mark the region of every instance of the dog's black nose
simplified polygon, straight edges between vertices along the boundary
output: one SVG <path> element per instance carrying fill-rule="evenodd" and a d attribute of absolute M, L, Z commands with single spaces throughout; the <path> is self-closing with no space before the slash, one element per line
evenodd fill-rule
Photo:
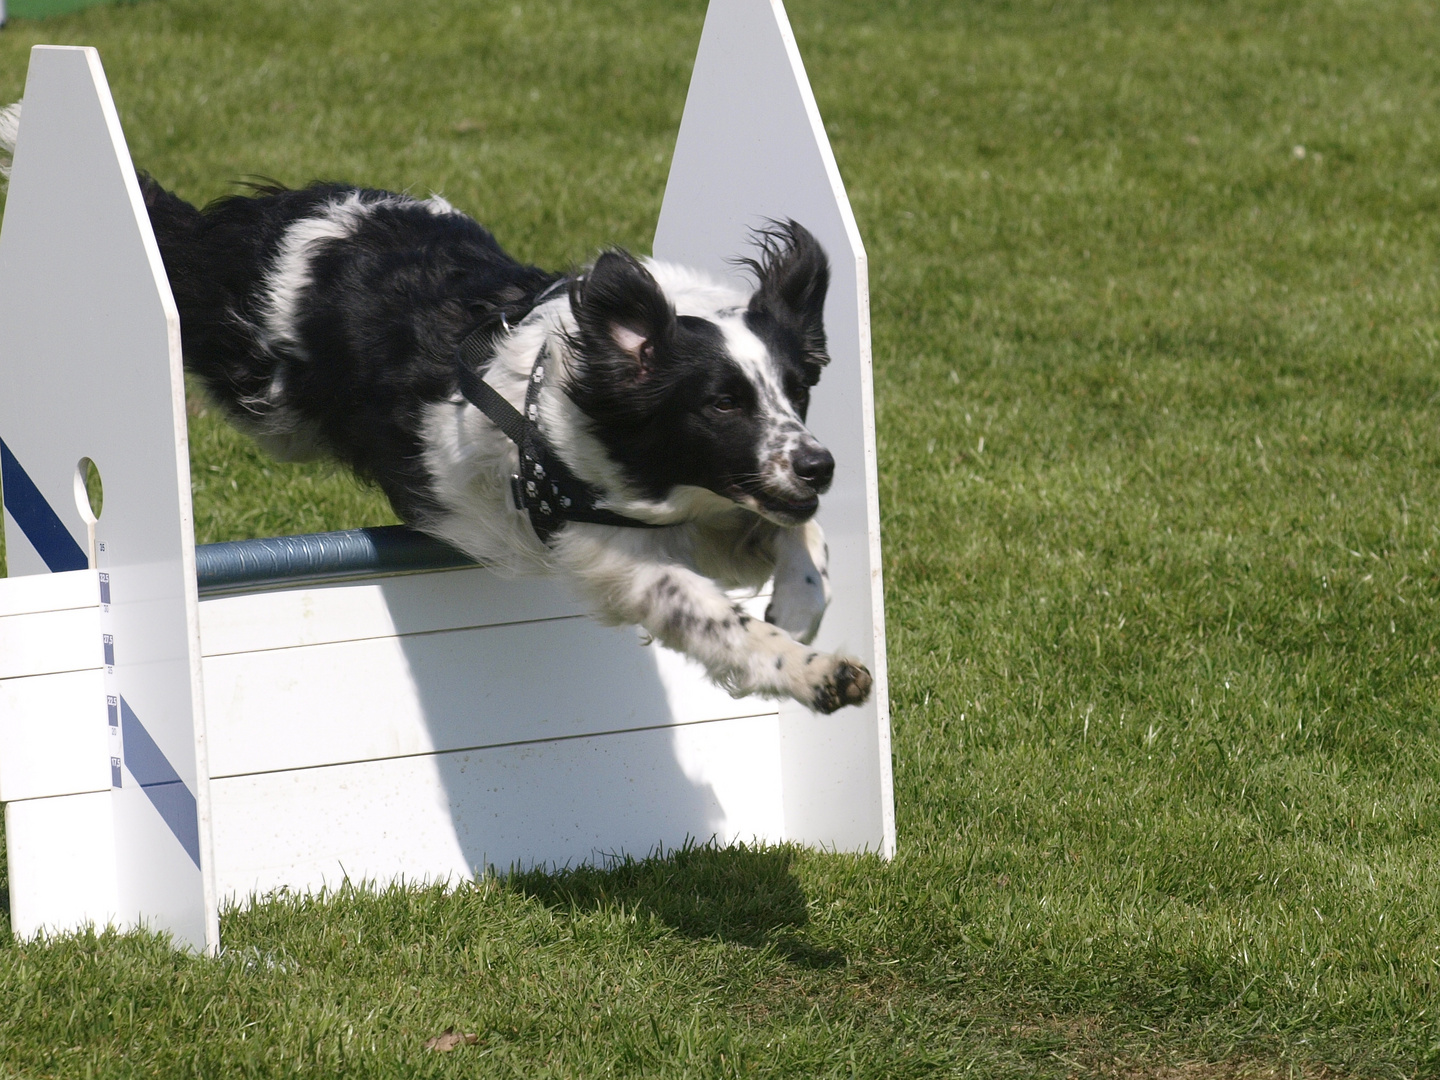
<path fill-rule="evenodd" d="M 829 485 L 833 477 L 835 462 L 830 452 L 818 444 L 801 445 L 792 458 L 792 468 L 796 475 L 809 486 L 818 491 L 824 491 Z"/>

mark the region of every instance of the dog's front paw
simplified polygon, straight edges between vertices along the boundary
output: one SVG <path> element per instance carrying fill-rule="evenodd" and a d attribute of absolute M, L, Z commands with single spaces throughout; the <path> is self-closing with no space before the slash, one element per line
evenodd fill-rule
<path fill-rule="evenodd" d="M 847 705 L 861 705 L 868 699 L 873 683 L 873 678 L 867 668 L 856 659 L 840 656 L 829 656 L 824 658 L 828 663 L 823 664 L 815 663 L 816 672 L 810 681 L 810 697 L 806 704 L 815 711 L 822 714 L 830 714 Z"/>
<path fill-rule="evenodd" d="M 766 611 L 765 620 L 785 630 L 801 643 L 808 644 L 814 640 L 831 598 L 828 568 L 828 550 L 820 526 L 812 520 L 797 528 L 781 532 L 776 538 L 776 562 L 772 600 Z"/>

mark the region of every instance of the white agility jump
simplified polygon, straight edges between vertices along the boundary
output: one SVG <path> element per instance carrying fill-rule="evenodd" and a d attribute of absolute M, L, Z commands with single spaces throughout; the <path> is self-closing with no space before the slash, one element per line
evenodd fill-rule
<path fill-rule="evenodd" d="M 810 426 L 838 461 L 820 516 L 830 543 L 834 596 L 818 644 L 859 656 L 876 678 L 870 703 L 821 718 L 794 703 L 728 697 L 690 660 L 593 621 L 551 581 L 506 581 L 411 533 L 383 530 L 194 547 L 178 317 L 97 52 L 87 48 L 35 47 L 0 241 L 0 450 L 9 577 L 0 581 L 0 799 L 5 805 L 12 929 L 21 937 L 104 924 L 161 928 L 189 947 L 219 948 L 218 909 L 279 887 L 305 891 L 343 882 L 465 878 L 491 867 L 589 862 L 702 840 L 787 842 L 891 854 L 894 837 L 865 254 L 780 0 L 713 0 L 705 25 L 654 242 L 656 256 L 733 277 L 750 229 L 769 219 L 796 218 L 817 236 L 833 260 L 825 323 L 833 362 L 813 395 Z M 104 485 L 103 512 L 93 520 L 79 475 L 85 458 L 96 463 Z M 540 683 L 529 665 L 539 656 L 553 674 Z"/>

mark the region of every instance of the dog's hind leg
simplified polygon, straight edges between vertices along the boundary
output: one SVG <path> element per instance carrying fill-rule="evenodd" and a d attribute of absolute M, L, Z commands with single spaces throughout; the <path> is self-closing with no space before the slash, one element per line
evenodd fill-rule
<path fill-rule="evenodd" d="M 579 531 L 570 526 L 555 547 L 555 556 L 569 571 L 604 621 L 639 624 L 662 644 L 694 658 L 706 668 L 712 679 L 735 695 L 757 694 L 769 697 L 791 697 L 820 713 L 829 713 L 844 706 L 865 702 L 873 680 L 868 670 L 856 659 L 809 649 L 779 627 L 747 616 L 713 581 L 678 563 L 653 560 L 603 540 L 610 528 L 593 526 Z"/>

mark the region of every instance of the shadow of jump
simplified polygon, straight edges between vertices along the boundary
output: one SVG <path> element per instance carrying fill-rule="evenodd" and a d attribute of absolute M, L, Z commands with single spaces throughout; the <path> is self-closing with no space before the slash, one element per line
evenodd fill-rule
<path fill-rule="evenodd" d="M 847 962 L 844 953 L 810 943 L 801 933 L 809 921 L 806 898 L 792 868 L 796 853 L 790 846 L 724 846 L 686 842 L 682 847 L 646 858 L 618 857 L 603 866 L 577 866 L 560 870 L 515 870 L 504 878 L 509 887 L 552 908 L 582 912 L 617 907 L 650 914 L 680 934 L 693 939 L 713 939 L 758 948 L 768 946 L 789 962 L 814 969 L 841 966 Z"/>

